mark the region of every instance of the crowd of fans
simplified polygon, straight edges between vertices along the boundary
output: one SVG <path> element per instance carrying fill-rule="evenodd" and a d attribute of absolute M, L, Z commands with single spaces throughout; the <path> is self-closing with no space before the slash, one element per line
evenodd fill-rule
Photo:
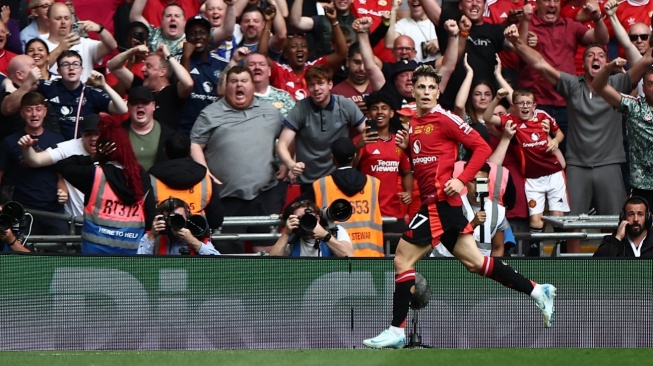
<path fill-rule="evenodd" d="M 3 203 L 14 200 L 28 209 L 85 217 L 81 235 L 89 253 L 185 253 L 185 242 L 193 254 L 243 253 L 243 242 L 215 242 L 194 238 L 187 227 L 170 230 L 169 216 L 175 212 L 189 220 L 195 213 L 207 216 L 207 227 L 218 229 L 224 216 L 265 216 L 285 212 L 286 225 L 280 242 L 255 241 L 253 250 L 282 255 L 384 255 L 379 214 L 397 219 L 398 224 L 384 226 L 385 231 L 402 232 L 418 210 L 422 198 L 410 172 L 415 164 L 437 164 L 436 159 L 411 159 L 411 147 L 404 151 L 395 145 L 396 131 L 430 134 L 431 130 L 412 131 L 410 121 L 416 109 L 411 74 L 421 64 L 433 65 L 441 75 L 439 105 L 462 124 L 479 132 L 494 151 L 479 177 L 489 179 L 489 191 L 484 197 L 470 179 L 463 182 L 480 200 L 465 195 L 466 214 L 477 229 L 476 240 L 494 256 L 506 255 L 515 243 L 512 232 L 544 232 L 543 213 L 576 215 L 593 211 L 602 216 L 625 213 L 624 201 L 629 193 L 653 201 L 653 165 L 649 156 L 653 135 L 653 83 L 651 23 L 653 4 L 650 0 L 608 1 L 586 0 L 464 0 L 441 3 L 435 0 L 338 0 L 334 2 L 271 0 L 68 0 L 19 0 L 2 5 L 0 20 L 0 80 L 3 89 L 0 112 L 0 175 Z M 352 203 L 354 222 L 297 233 L 302 214 L 317 215 L 329 202 L 324 197 L 345 198 Z M 113 200 L 141 215 L 128 231 L 107 230 L 112 224 L 133 222 L 102 206 L 103 184 L 111 186 Z M 33 217 L 30 235 L 60 235 L 69 233 L 67 222 Z M 270 232 L 265 226 L 224 227 L 223 233 Z M 11 251 L 25 237 L 5 230 L 0 237 Z M 533 240 L 525 246 L 529 255 L 540 255 L 541 243 Z M 461 172 L 472 151 L 460 145 Z M 568 241 L 565 251 L 580 252 L 580 241 Z M 128 155 L 121 150 L 126 140 L 133 150 Z M 126 163 L 134 156 L 141 171 Z M 163 245 L 158 237 L 175 237 Z M 484 210 L 484 198 L 494 203 Z"/>

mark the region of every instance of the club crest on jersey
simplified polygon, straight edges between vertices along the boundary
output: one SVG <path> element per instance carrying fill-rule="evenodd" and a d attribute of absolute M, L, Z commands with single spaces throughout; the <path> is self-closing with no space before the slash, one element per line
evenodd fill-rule
<path fill-rule="evenodd" d="M 430 124 L 427 124 L 424 128 L 424 133 L 428 135 L 429 134 L 432 132 L 433 132 L 433 125 L 429 123 Z"/>

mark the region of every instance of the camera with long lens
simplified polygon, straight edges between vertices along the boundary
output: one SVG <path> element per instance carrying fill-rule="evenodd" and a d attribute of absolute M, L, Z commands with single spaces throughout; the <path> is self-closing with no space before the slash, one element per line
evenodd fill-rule
<path fill-rule="evenodd" d="M 25 215 L 25 211 L 22 205 L 17 202 L 12 201 L 5 204 L 0 212 L 0 231 L 4 231 L 11 228 L 18 228 Z"/>
<path fill-rule="evenodd" d="M 208 222 L 204 216 L 198 214 L 190 216 L 187 220 L 183 215 L 172 212 L 162 216 L 166 225 L 165 234 L 170 234 L 185 228 L 189 229 L 192 235 L 196 237 L 201 237 L 207 234 L 209 230 Z"/>
<path fill-rule="evenodd" d="M 322 209 L 318 212 L 319 216 L 327 221 L 330 225 L 336 221 L 346 221 L 352 216 L 352 206 L 350 202 L 344 199 L 335 199 L 329 206 Z M 315 213 L 311 208 L 306 208 L 304 215 L 300 217 L 299 223 L 298 234 L 303 235 L 312 232 L 314 228 L 318 225 L 318 219 L 315 215 Z"/>

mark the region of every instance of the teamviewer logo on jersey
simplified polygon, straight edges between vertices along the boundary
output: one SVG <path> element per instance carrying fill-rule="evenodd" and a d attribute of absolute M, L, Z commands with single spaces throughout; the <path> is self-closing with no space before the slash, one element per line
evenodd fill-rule
<path fill-rule="evenodd" d="M 421 150 L 421 142 L 419 141 L 415 141 L 413 144 L 413 151 L 415 154 L 419 154 Z"/>

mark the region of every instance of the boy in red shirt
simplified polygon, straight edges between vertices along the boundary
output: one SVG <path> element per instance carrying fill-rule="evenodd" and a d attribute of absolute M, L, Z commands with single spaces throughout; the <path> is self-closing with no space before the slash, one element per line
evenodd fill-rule
<path fill-rule="evenodd" d="M 503 127 L 509 122 L 517 126 L 515 137 L 518 142 L 516 150 L 526 180 L 525 191 L 529 207 L 530 229 L 532 233 L 538 233 L 543 231 L 544 223 L 542 219 L 546 199 L 548 203 L 550 214 L 554 216 L 563 216 L 563 212 L 569 212 L 569 204 L 563 167 L 555 154 L 564 137 L 555 120 L 546 113 L 536 109 L 537 105 L 534 101 L 534 95 L 530 90 L 518 89 L 513 92 L 513 112 L 498 117 L 492 114 L 499 101 L 509 95 L 506 89 L 500 89 L 483 116 L 486 122 Z M 534 242 L 531 248 L 539 250 L 540 242 Z"/>

